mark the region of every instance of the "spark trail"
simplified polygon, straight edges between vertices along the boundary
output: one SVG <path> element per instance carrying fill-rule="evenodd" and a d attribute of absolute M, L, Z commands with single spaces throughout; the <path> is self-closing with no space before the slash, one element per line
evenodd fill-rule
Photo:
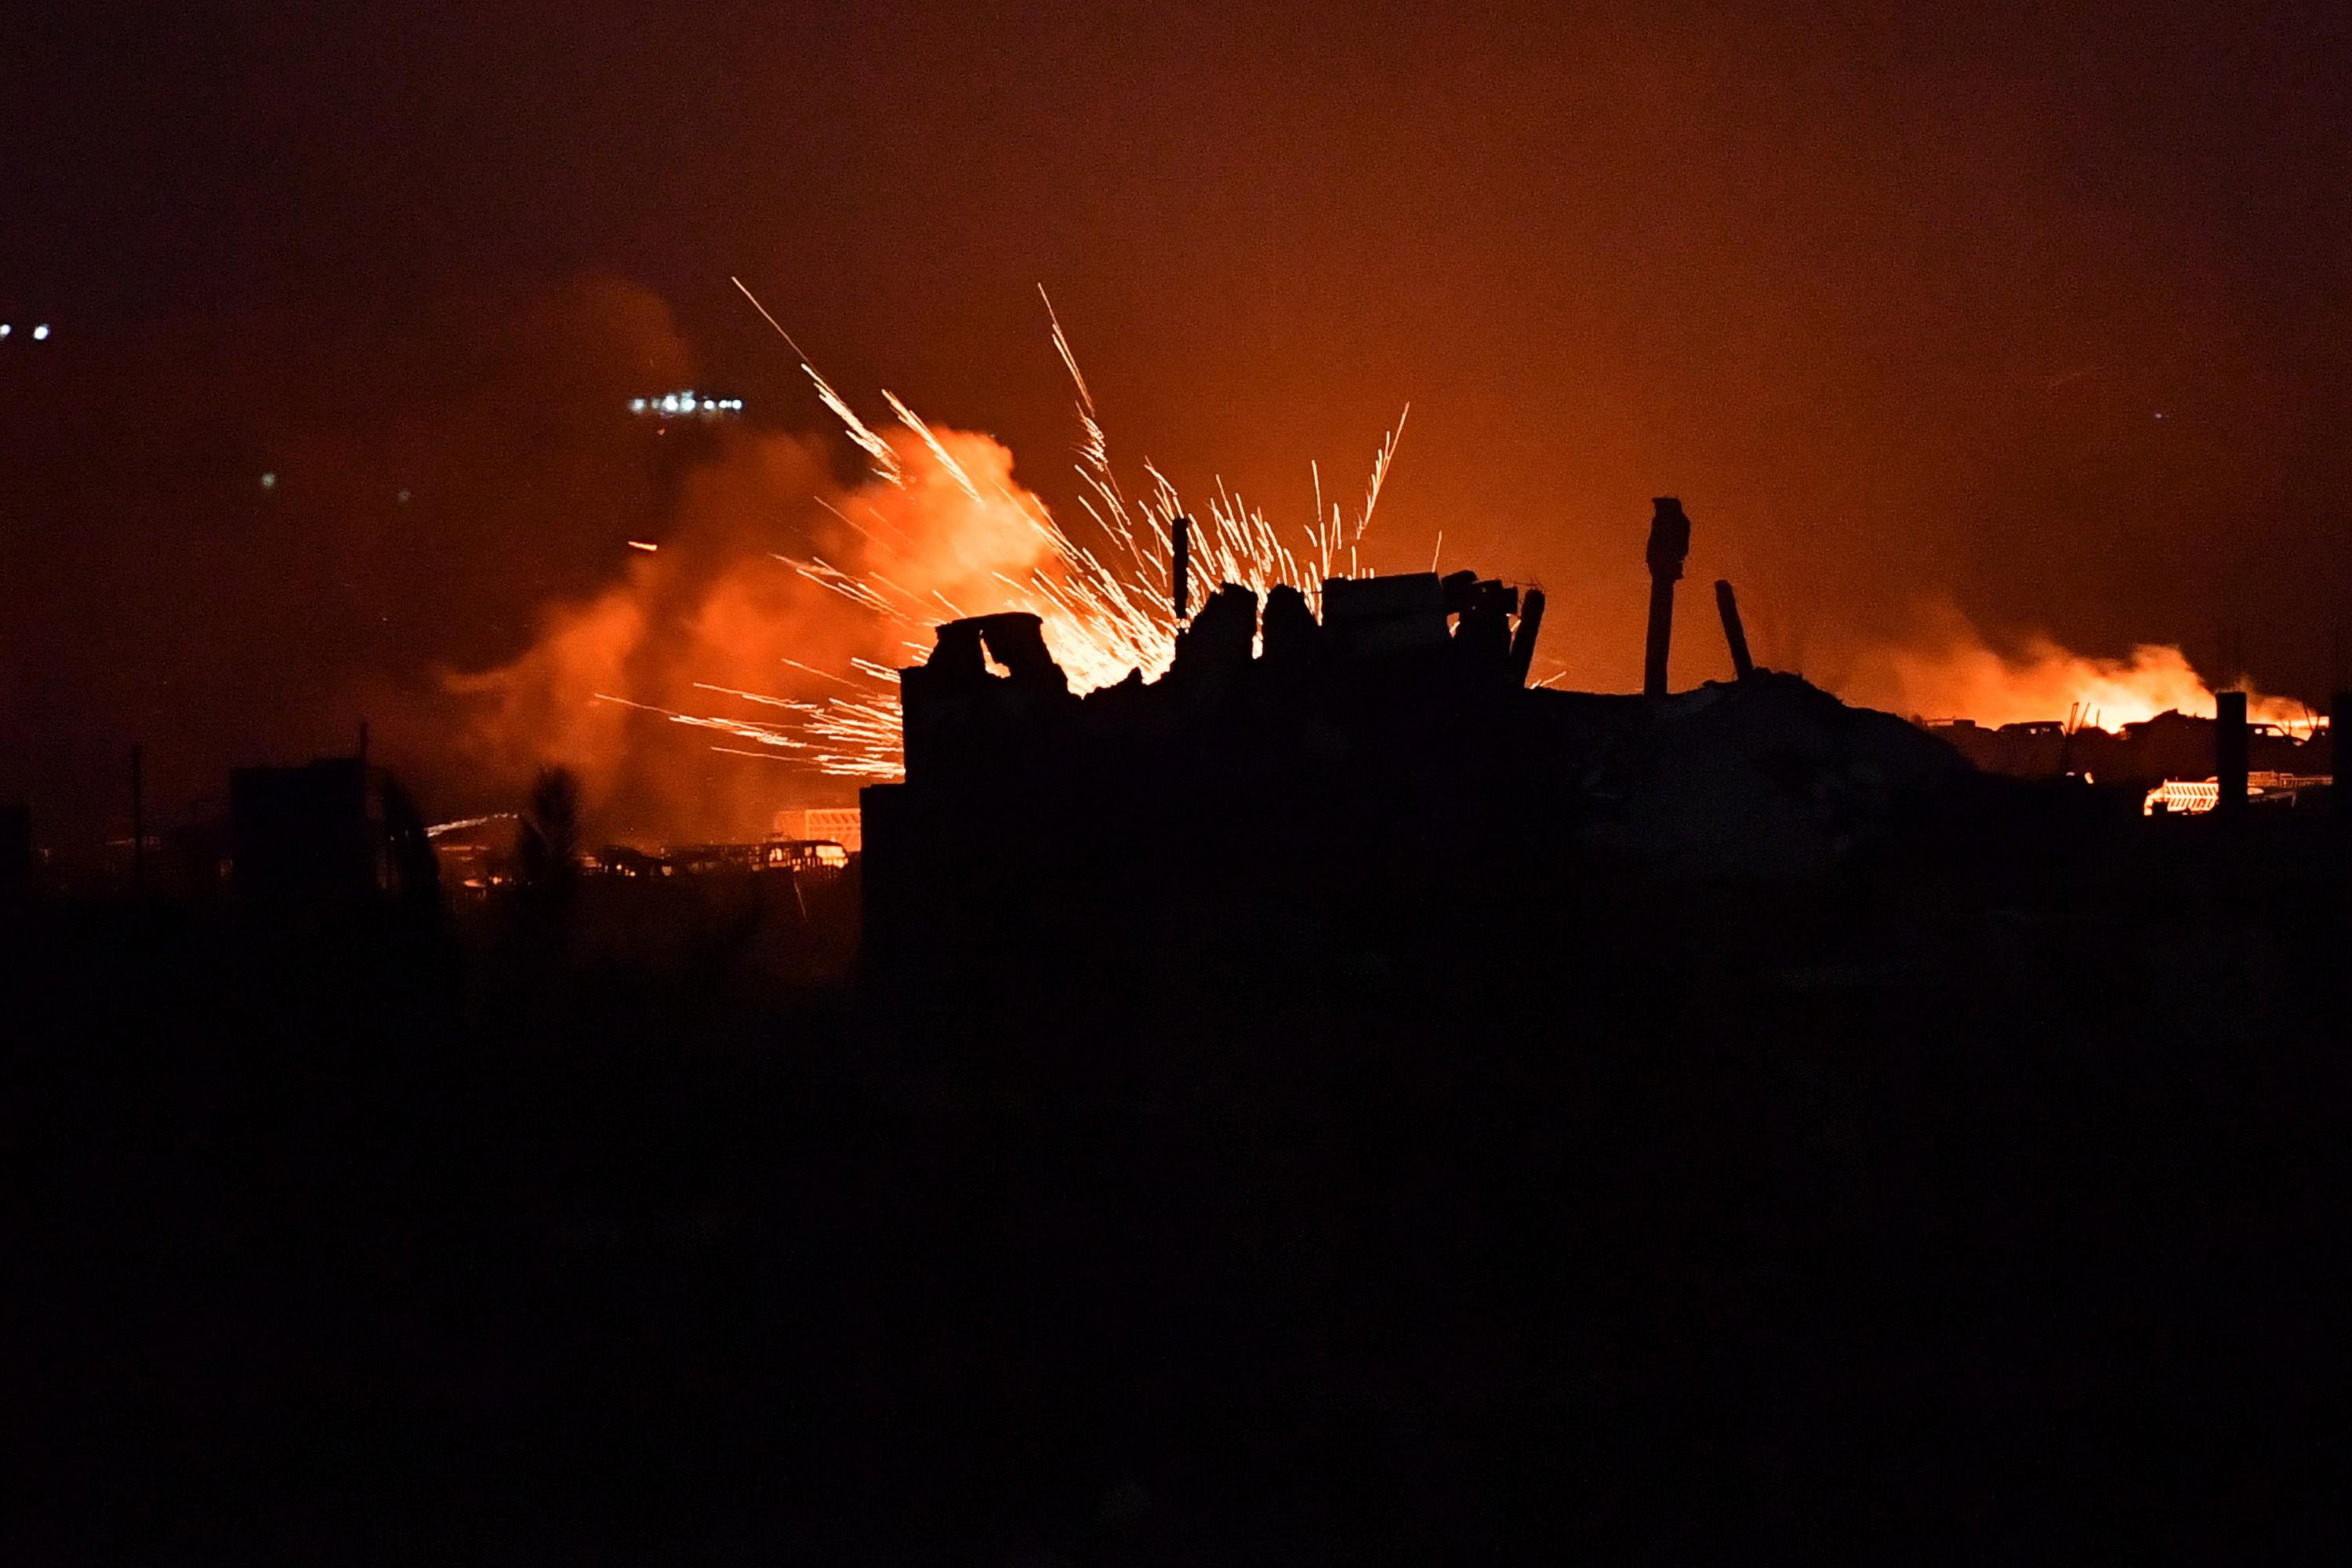
<path fill-rule="evenodd" d="M 1244 585 L 1261 595 L 1281 582 L 1298 586 L 1319 612 L 1320 584 L 1328 576 L 1361 574 L 1358 545 L 1371 522 L 1410 410 L 1409 404 L 1374 455 L 1361 508 L 1349 519 L 1336 501 L 1325 511 L 1318 470 L 1314 522 L 1298 530 L 1296 548 L 1265 515 L 1222 485 L 1205 509 L 1192 512 L 1168 478 L 1147 461 L 1140 492 L 1130 496 L 1115 472 L 1098 411 L 1066 332 L 1045 300 L 1052 342 L 1074 385 L 1080 432 L 1076 465 L 1086 540 L 1066 529 L 1035 497 L 974 478 L 914 410 L 887 389 L 882 395 L 903 435 L 895 442 L 866 423 L 816 371 L 773 317 L 737 279 L 736 285 L 792 349 L 822 403 L 868 459 L 876 480 L 904 490 L 935 472 L 954 488 L 974 527 L 1002 528 L 1007 516 L 1035 533 L 1034 564 L 1021 574 L 992 573 L 989 602 L 962 604 L 900 585 L 902 550 L 891 538 L 836 511 L 866 543 L 854 570 L 815 555 L 776 557 L 784 566 L 873 616 L 914 664 L 928 655 L 932 629 L 942 619 L 1011 609 L 1036 614 L 1050 650 L 1080 694 L 1118 683 L 1133 671 L 1156 680 L 1171 663 L 1180 624 L 1173 612 L 1171 556 L 1172 523 L 1181 514 L 1193 517 L 1192 570 L 1197 582 Z M 772 712 L 774 717 L 724 717 L 651 709 L 676 722 L 711 730 L 843 778 L 887 782 L 901 775 L 900 720 L 896 668 L 860 658 L 840 674 L 783 661 L 844 686 L 841 693 L 810 700 L 703 686 Z"/>

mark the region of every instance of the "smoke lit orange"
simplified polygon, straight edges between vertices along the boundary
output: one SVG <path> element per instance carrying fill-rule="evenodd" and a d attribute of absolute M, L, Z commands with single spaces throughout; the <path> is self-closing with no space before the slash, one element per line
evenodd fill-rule
<path fill-rule="evenodd" d="M 821 557 L 777 556 L 790 569 L 869 614 L 919 661 L 939 620 L 1013 609 L 1038 615 L 1048 647 L 1080 693 L 1114 684 L 1135 671 L 1154 679 L 1171 663 L 1178 628 L 1171 585 L 1171 530 L 1178 516 L 1192 515 L 1192 569 L 1201 582 L 1238 584 L 1262 595 L 1279 582 L 1296 584 L 1314 599 L 1324 577 L 1360 570 L 1357 546 L 1372 518 L 1404 424 L 1403 415 L 1376 451 L 1361 504 L 1350 519 L 1337 501 L 1326 507 L 1316 470 L 1316 517 L 1293 548 L 1263 512 L 1221 487 L 1208 507 L 1193 513 L 1167 477 L 1147 463 L 1141 494 L 1130 496 L 1114 472 L 1094 399 L 1049 301 L 1052 342 L 1075 385 L 1081 436 L 1076 467 L 1095 546 L 1066 531 L 1039 500 L 957 450 L 974 438 L 935 430 L 894 394 L 883 392 L 897 427 L 884 435 L 865 422 L 803 359 L 803 365 L 819 397 L 869 460 L 876 481 L 920 502 L 929 516 L 949 508 L 974 568 L 1010 559 L 1033 562 L 1025 571 L 986 570 L 983 597 L 950 597 L 937 580 L 971 581 L 971 570 L 943 570 L 935 543 L 918 551 L 880 506 L 835 513 L 864 540 L 863 562 L 855 571 Z M 706 715 L 656 709 L 676 722 L 709 729 L 775 752 L 796 754 L 829 774 L 886 781 L 900 774 L 900 725 L 895 668 L 875 658 L 855 658 L 845 672 L 796 668 L 843 685 L 843 691 L 812 701 L 698 682 L 708 689 L 774 712 L 777 718 Z"/>

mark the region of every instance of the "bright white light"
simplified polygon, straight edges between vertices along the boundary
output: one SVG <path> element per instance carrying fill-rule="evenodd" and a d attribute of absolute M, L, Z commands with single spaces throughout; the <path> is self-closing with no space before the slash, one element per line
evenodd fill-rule
<path fill-rule="evenodd" d="M 46 323 L 35 326 L 32 334 L 33 339 L 37 342 L 46 340 L 49 334 L 49 328 Z"/>
<path fill-rule="evenodd" d="M 705 395 L 689 388 L 655 397 L 632 398 L 629 405 L 632 413 L 664 415 L 690 415 L 707 418 L 744 410 L 746 404 L 742 398 Z"/>
<path fill-rule="evenodd" d="M 261 487 L 266 490 L 274 489 L 278 478 L 274 471 L 266 471 L 260 477 Z"/>
<path fill-rule="evenodd" d="M 4 339 L 10 335 L 12 329 L 11 324 L 0 322 L 0 339 Z"/>

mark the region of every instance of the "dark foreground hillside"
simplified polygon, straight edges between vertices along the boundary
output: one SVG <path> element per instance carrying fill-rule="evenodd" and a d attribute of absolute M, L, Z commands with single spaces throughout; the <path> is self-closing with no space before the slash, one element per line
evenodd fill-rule
<path fill-rule="evenodd" d="M 1473 891 L 1400 862 L 1322 901 L 1234 900 L 1174 965 L 1148 951 L 1050 994 L 908 997 L 841 973 L 854 889 L 789 913 L 772 900 L 488 912 L 457 923 L 390 910 L 274 923 L 171 908 L 38 904 L 5 916 L 0 1559 L 48 1561 L 1280 1563 L 1554 1559 L 1564 1546 L 1669 1558 L 1856 1542 L 1904 1558 L 2155 1543 L 2239 1555 L 2326 1536 L 2339 1520 L 2340 1299 L 2327 1271 L 2344 1115 L 2345 847 L 2322 816 L 2153 825 L 2088 813 L 2036 835 L 1924 841 L 1803 883 L 1664 884 L 1600 863 L 1531 889 Z"/>

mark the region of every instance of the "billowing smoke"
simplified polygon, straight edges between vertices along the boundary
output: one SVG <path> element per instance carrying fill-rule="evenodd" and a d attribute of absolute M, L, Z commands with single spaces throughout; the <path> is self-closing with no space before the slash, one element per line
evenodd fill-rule
<path fill-rule="evenodd" d="M 2178 646 L 2142 643 L 2122 658 L 2090 657 L 2072 652 L 2045 636 L 2028 636 L 2011 651 L 1996 650 L 1956 607 L 1942 603 L 1921 610 L 1919 631 L 1905 642 L 1870 646 L 1853 658 L 1837 686 L 1849 700 L 1922 718 L 1970 718 L 1982 724 L 2071 719 L 2112 730 L 2169 710 L 2210 718 L 2216 710 L 2214 692 Z M 2253 720 L 2300 727 L 2312 717 L 2301 703 L 2255 693 L 2249 700 Z"/>
<path fill-rule="evenodd" d="M 894 644 L 875 616 L 778 559 L 779 552 L 815 558 L 856 574 L 882 561 L 898 587 L 940 605 L 940 616 L 999 608 L 1003 577 L 1025 574 L 1043 552 L 1042 535 L 1022 509 L 1039 504 L 1013 484 L 1011 452 L 985 436 L 935 430 L 933 435 L 978 492 L 976 500 L 928 447 L 908 437 L 896 444 L 900 482 L 839 483 L 830 445 L 788 435 L 733 433 L 684 482 L 655 552 L 631 551 L 621 576 L 596 593 L 542 609 L 541 636 L 519 657 L 485 671 L 446 671 L 443 682 L 466 708 L 458 744 L 472 769 L 511 781 L 547 763 L 581 773 L 591 811 L 603 831 L 644 837 L 749 836 L 764 831 L 778 806 L 835 799 L 850 786 L 814 775 L 792 752 L 754 747 L 670 722 L 665 714 L 761 713 L 745 696 L 821 698 L 855 657 L 903 665 L 920 653 Z"/>
<path fill-rule="evenodd" d="M 844 802 L 851 786 L 794 757 L 645 710 L 773 718 L 722 689 L 814 700 L 853 657 L 905 665 L 905 635 L 775 559 L 817 557 L 952 615 L 1005 608 L 1044 547 L 1004 446 L 984 437 L 940 433 L 971 491 L 912 437 L 894 443 L 905 489 L 858 477 L 856 451 L 829 423 L 791 356 L 734 298 L 694 342 L 660 296 L 625 280 L 590 276 L 517 293 L 434 293 L 370 312 L 294 304 L 121 338 L 67 340 L 1 430 L 0 797 L 29 799 L 57 841 L 128 831 L 125 759 L 140 744 L 150 814 L 178 823 L 219 812 L 231 767 L 351 752 L 365 721 L 373 750 L 441 818 L 512 808 L 545 763 L 582 772 L 592 833 L 669 839 L 757 833 L 779 808 Z M 2034 383 L 2037 425 L 1984 438 L 1958 533 L 1926 527 L 1891 550 L 1871 519 L 1944 511 L 1845 454 L 1894 449 L 1801 423 L 1736 442 L 1689 429 L 1618 461 L 1483 441 L 1457 365 L 1451 395 L 1430 398 L 1396 506 L 1370 542 L 1381 570 L 1423 570 L 1441 526 L 1445 563 L 1551 580 L 1544 673 L 1564 659 L 1569 685 L 1624 689 L 1641 648 L 1640 498 L 1701 448 L 1733 452 L 1751 488 L 1700 508 L 1702 546 L 1739 585 L 1757 656 L 1874 707 L 1991 722 L 2088 713 L 2109 726 L 2170 707 L 2210 712 L 2211 682 L 2169 645 L 2131 648 L 2135 635 L 2242 625 L 2264 682 L 2317 695 L 2336 676 L 2311 651 L 2334 612 L 2342 553 L 2323 530 L 2336 468 L 2315 468 L 2304 489 L 2261 493 L 2227 453 L 2260 450 L 2298 474 L 2302 447 L 2260 447 L 2263 408 L 2178 416 L 2172 397 L 2104 372 Z M 1316 425 L 1266 421 L 1277 391 L 1167 405 L 1168 386 L 1132 370 L 1118 381 L 1120 415 L 1195 481 L 1236 461 L 1253 493 L 1274 492 Z M 749 395 L 745 420 L 660 427 L 628 412 L 630 398 L 699 384 Z M 968 416 L 1017 415 L 974 374 L 933 369 L 920 389 Z M 1703 596 L 1691 597 L 1678 647 L 1678 681 L 1723 674 Z M 1981 636 L 1954 610 L 1907 613 L 1907 595 L 1940 587 L 1999 626 L 2048 625 L 2065 643 Z M 1021 349 L 940 324 L 941 363 L 994 367 Z M 2279 538 L 2304 531 L 2228 574 L 2189 569 L 2212 544 Z M 1107 331 L 1157 366 L 1171 351 L 1132 320 Z M 1847 489 L 1809 489 L 1790 453 L 1851 476 Z M 1791 359 L 1778 342 L 1756 349 L 1778 379 Z M 1417 359 L 1381 385 L 1419 393 Z M 1168 372 L 1178 389 L 1207 384 L 1197 365 Z M 2292 721 L 2299 708 L 2263 700 L 2257 714 Z M 1724 491 L 1729 468 L 1684 488 Z"/>
<path fill-rule="evenodd" d="M 852 786 L 801 765 L 712 751 L 717 739 L 597 695 L 699 713 L 759 710 L 696 683 L 781 696 L 815 696 L 828 684 L 782 660 L 835 671 L 852 656 L 909 663 L 876 619 L 776 560 L 778 552 L 866 570 L 880 539 L 905 585 L 980 612 L 1000 607 L 993 574 L 1025 574 L 1039 545 L 1005 447 L 985 437 L 934 431 L 985 501 L 975 502 L 911 437 L 898 457 L 904 489 L 861 478 L 839 434 L 797 436 L 827 417 L 790 356 L 763 333 L 709 334 L 740 360 L 714 366 L 657 294 L 625 279 L 588 275 L 519 294 L 439 295 L 391 319 L 294 307 L 188 324 L 151 342 L 71 344 L 0 437 L 0 519 L 11 542 L 0 619 L 0 798 L 28 798 L 59 843 L 128 831 L 123 771 L 130 745 L 142 744 L 150 818 L 177 824 L 221 811 L 230 768 L 351 752 L 365 721 L 373 759 L 397 772 L 436 819 L 514 809 L 544 763 L 580 771 L 590 834 L 669 839 L 758 834 L 782 807 L 845 803 Z M 747 395 L 740 420 L 656 422 L 630 413 L 631 399 L 698 385 Z"/>

